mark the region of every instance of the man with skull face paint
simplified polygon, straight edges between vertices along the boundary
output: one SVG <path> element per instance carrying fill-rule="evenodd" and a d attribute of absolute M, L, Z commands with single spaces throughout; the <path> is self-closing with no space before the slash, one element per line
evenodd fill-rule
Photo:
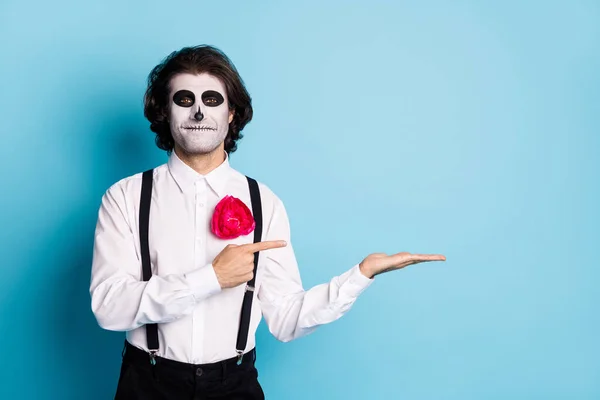
<path fill-rule="evenodd" d="M 289 221 L 282 201 L 265 185 L 243 175 L 229 165 L 229 155 L 236 150 L 241 131 L 252 118 L 251 100 L 237 71 L 226 55 L 212 46 L 196 46 L 174 52 L 153 69 L 149 77 L 145 100 L 145 113 L 156 136 L 156 144 L 169 154 L 168 162 L 149 171 L 124 178 L 110 187 L 102 198 L 95 235 L 90 289 L 92 310 L 100 326 L 104 329 L 127 332 L 116 399 L 265 399 L 255 367 L 255 332 L 262 315 L 274 337 L 285 342 L 307 335 L 321 325 L 337 320 L 349 310 L 357 298 L 373 281 L 374 276 L 420 262 L 445 260 L 444 255 L 425 255 L 403 252 L 391 255 L 375 252 L 329 282 L 304 290 L 290 239 Z M 210 219 L 217 203 L 227 196 L 236 197 L 251 207 L 256 223 L 255 233 L 224 240 L 210 230 Z"/>

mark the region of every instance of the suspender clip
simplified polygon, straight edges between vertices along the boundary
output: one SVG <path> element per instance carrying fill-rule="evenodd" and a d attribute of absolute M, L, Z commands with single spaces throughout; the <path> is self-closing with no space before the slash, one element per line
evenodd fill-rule
<path fill-rule="evenodd" d="M 255 291 L 255 287 L 253 286 L 251 286 L 247 284 L 245 288 L 246 293 L 247 292 L 249 291 L 253 292 Z"/>
<path fill-rule="evenodd" d="M 155 357 L 157 352 L 156 350 L 151 350 L 149 354 L 150 362 L 150 364 L 154 366 L 156 363 Z"/>
<path fill-rule="evenodd" d="M 237 354 L 238 354 L 237 359 L 237 365 L 241 365 L 243 357 L 243 355 L 244 355 L 242 350 L 236 350 Z"/>

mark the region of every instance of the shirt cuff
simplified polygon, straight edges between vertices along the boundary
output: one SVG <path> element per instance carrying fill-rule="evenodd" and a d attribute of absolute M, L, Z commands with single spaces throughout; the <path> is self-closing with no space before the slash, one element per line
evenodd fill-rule
<path fill-rule="evenodd" d="M 212 264 L 210 263 L 189 273 L 185 274 L 186 279 L 189 285 L 196 302 L 199 302 L 215 294 L 219 293 L 222 289 L 218 280 Z"/>
<path fill-rule="evenodd" d="M 353 297 L 357 297 L 368 287 L 374 282 L 374 279 L 366 277 L 360 270 L 359 264 L 357 264 L 349 271 L 350 273 L 346 282 L 344 285 L 343 291 L 349 296 Z"/>

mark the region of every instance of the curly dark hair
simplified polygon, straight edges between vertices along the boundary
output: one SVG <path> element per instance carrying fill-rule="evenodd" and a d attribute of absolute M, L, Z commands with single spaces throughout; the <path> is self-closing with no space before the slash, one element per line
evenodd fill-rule
<path fill-rule="evenodd" d="M 144 114 L 150 123 L 150 129 L 156 133 L 156 145 L 170 154 L 174 147 L 174 140 L 171 133 L 168 119 L 169 93 L 169 86 L 172 76 L 181 73 L 208 73 L 220 79 L 226 88 L 229 109 L 234 112 L 233 120 L 229 125 L 228 133 L 224 142 L 225 150 L 228 154 L 237 150 L 236 142 L 244 136 L 240 133 L 245 125 L 251 121 L 253 113 L 250 96 L 237 70 L 231 61 L 221 50 L 209 45 L 201 45 L 192 47 L 185 47 L 178 51 L 173 52 L 152 70 L 148 77 L 148 85 L 144 98 Z"/>

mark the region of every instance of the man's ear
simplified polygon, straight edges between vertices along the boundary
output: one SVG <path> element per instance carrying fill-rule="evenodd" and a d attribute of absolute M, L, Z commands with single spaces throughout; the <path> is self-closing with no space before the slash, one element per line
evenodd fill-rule
<path fill-rule="evenodd" d="M 229 118 L 228 122 L 231 123 L 235 114 L 235 110 L 233 109 L 229 111 Z"/>

